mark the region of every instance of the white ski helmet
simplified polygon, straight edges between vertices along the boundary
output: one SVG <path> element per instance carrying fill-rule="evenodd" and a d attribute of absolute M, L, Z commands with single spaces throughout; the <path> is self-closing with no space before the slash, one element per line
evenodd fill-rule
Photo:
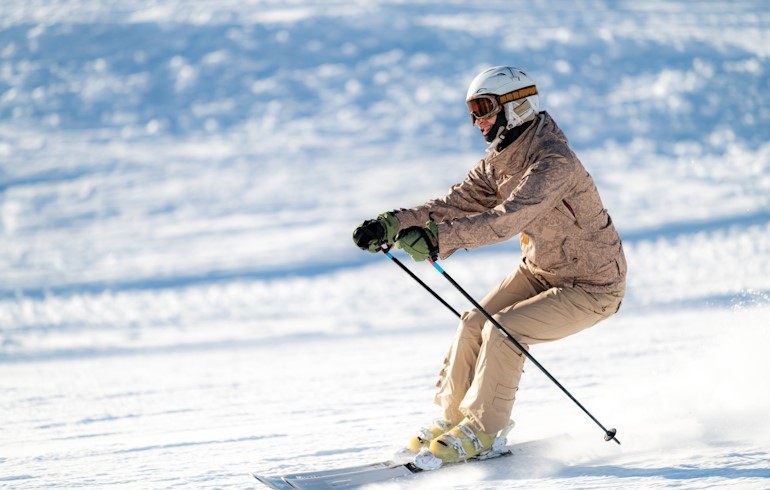
<path fill-rule="evenodd" d="M 537 88 L 533 80 L 523 70 L 513 67 L 497 66 L 485 70 L 475 77 L 468 88 L 466 99 L 473 123 L 479 118 L 491 117 L 504 108 L 507 122 L 507 129 L 511 129 L 533 119 L 539 111 L 539 100 Z"/>

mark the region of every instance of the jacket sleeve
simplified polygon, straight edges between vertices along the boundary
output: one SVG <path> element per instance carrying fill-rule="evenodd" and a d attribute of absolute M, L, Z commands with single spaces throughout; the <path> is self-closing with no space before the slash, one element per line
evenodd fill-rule
<path fill-rule="evenodd" d="M 494 182 L 488 175 L 486 162 L 482 159 L 468 174 L 463 181 L 453 186 L 445 196 L 431 200 L 422 205 L 409 209 L 400 209 L 396 215 L 401 229 L 413 226 L 424 226 L 429 219 L 433 219 L 437 223 L 444 223 L 465 216 L 472 216 L 488 210 L 497 204 L 496 191 L 496 186 Z"/>
<path fill-rule="evenodd" d="M 526 229 L 529 224 L 551 210 L 573 184 L 575 172 L 575 160 L 559 153 L 541 154 L 524 174 L 512 192 L 500 204 L 475 214 L 469 214 L 438 224 L 440 256 L 443 260 L 457 250 L 462 248 L 471 249 L 508 240 Z"/>

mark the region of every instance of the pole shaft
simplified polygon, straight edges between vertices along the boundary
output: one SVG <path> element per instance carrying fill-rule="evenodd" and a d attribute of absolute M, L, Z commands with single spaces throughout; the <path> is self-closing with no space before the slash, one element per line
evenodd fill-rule
<path fill-rule="evenodd" d="M 399 260 L 390 253 L 388 249 L 382 248 L 384 254 L 417 282 L 427 291 L 447 308 L 456 316 L 460 319 L 461 314 L 450 305 L 430 287 L 426 284 L 409 269 Z"/>

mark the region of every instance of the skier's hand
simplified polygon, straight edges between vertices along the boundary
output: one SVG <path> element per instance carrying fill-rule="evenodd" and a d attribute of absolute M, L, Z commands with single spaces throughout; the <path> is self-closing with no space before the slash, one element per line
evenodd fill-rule
<path fill-rule="evenodd" d="M 374 253 L 378 252 L 383 244 L 390 247 L 394 244 L 399 225 L 394 213 L 390 212 L 380 214 L 375 220 L 366 220 L 353 231 L 353 242 L 361 249 Z"/>
<path fill-rule="evenodd" d="M 429 258 L 436 259 L 439 252 L 438 230 L 434 221 L 431 220 L 427 222 L 425 227 L 411 227 L 401 231 L 396 237 L 398 247 L 406 252 L 416 261 L 423 261 Z"/>

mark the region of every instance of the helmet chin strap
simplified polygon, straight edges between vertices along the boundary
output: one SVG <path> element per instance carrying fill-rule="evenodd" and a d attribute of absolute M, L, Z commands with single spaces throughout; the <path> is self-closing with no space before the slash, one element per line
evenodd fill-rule
<path fill-rule="evenodd" d="M 529 123 L 533 120 L 536 115 L 535 109 L 529 103 L 523 114 L 519 114 L 514 110 L 520 107 L 522 103 L 516 104 L 513 102 L 504 104 L 505 111 L 504 114 L 506 121 L 506 127 L 498 127 L 496 136 L 488 145 L 486 150 L 488 154 L 495 151 L 503 144 L 507 146 L 504 142 L 509 137 L 515 140 L 526 128 Z"/>
<path fill-rule="evenodd" d="M 531 108 L 522 116 L 516 113 L 515 109 L 520 104 L 515 104 L 515 102 L 509 102 L 504 105 L 504 113 L 508 124 L 504 127 L 499 128 L 496 136 L 487 146 L 486 152 L 490 152 L 497 148 L 498 145 L 505 139 L 505 135 L 512 129 L 525 123 L 525 119 L 535 112 Z"/>
<path fill-rule="evenodd" d="M 513 127 L 510 123 L 505 127 L 500 127 L 495 138 L 490 142 L 489 142 L 485 152 L 489 153 L 496 149 L 503 139 L 505 134 Z"/>

